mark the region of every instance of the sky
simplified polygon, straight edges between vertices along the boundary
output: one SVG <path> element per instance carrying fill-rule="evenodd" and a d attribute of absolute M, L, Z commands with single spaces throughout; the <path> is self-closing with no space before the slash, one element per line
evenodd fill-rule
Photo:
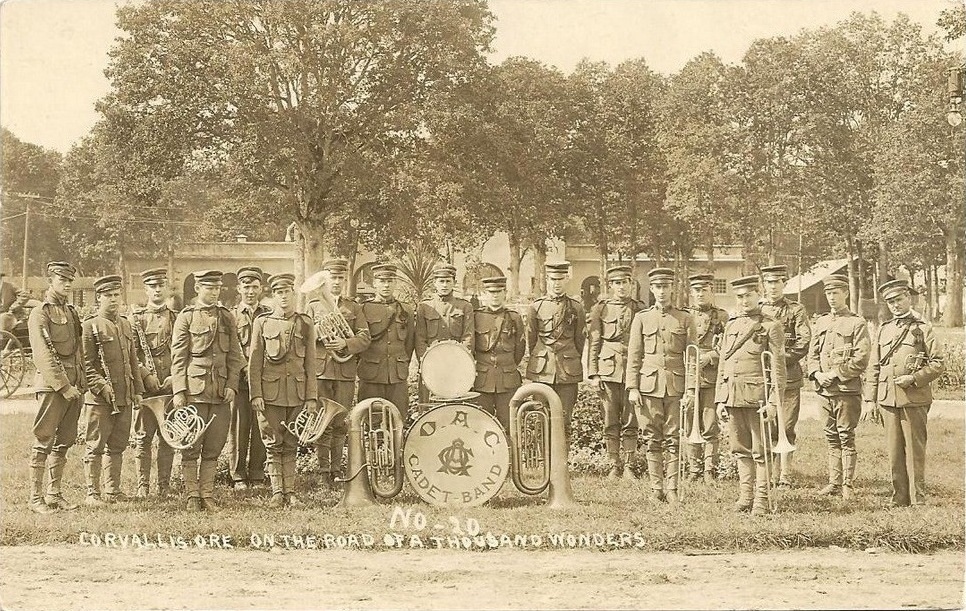
<path fill-rule="evenodd" d="M 930 32 L 940 32 L 935 23 L 941 10 L 963 0 L 490 0 L 490 8 L 497 19 L 493 63 L 518 55 L 534 58 L 569 73 L 583 57 L 615 64 L 642 56 L 658 73 L 673 74 L 691 58 L 706 50 L 714 51 L 727 63 L 738 63 L 751 42 L 757 38 L 795 34 L 802 29 L 831 25 L 848 17 L 849 13 L 877 11 L 889 20 L 902 11 Z M 105 74 L 110 46 L 120 33 L 115 26 L 114 14 L 119 0 L 5 0 L 0 7 L 0 123 L 22 140 L 64 152 L 85 135 L 98 119 L 93 104 L 110 90 Z"/>

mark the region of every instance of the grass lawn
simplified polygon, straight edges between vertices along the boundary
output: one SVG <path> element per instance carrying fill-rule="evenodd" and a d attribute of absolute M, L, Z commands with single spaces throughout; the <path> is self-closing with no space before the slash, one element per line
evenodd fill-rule
<path fill-rule="evenodd" d="M 300 495 L 307 507 L 280 511 L 267 508 L 267 491 L 232 492 L 220 486 L 215 493 L 222 511 L 212 514 L 187 514 L 181 497 L 126 502 L 105 508 L 37 515 L 26 509 L 31 416 L 25 414 L 0 415 L 0 493 L 4 505 L 0 545 L 78 543 L 81 532 L 181 536 L 188 540 L 211 533 L 230 535 L 237 545 L 247 546 L 252 533 L 303 535 L 371 535 L 378 550 L 387 534 L 420 535 L 428 545 L 428 537 L 475 533 L 472 521 L 478 522 L 480 534 L 507 535 L 604 534 L 601 550 L 623 546 L 619 538 L 606 541 L 606 534 L 633 533 L 633 546 L 646 550 L 755 550 L 837 546 L 863 549 L 869 547 L 916 552 L 964 548 L 964 421 L 938 418 L 931 423 L 928 456 L 930 504 L 919 508 L 888 509 L 890 486 L 882 429 L 863 423 L 858 432 L 859 464 L 857 482 L 859 499 L 847 507 L 840 499 L 817 496 L 816 491 L 825 481 L 825 449 L 819 425 L 814 419 L 801 422 L 796 460 L 798 487 L 780 495 L 780 512 L 759 519 L 731 512 L 738 484 L 733 479 L 710 485 L 692 484 L 682 505 L 674 507 L 649 501 L 644 481 L 612 481 L 590 476 L 574 477 L 573 488 L 580 507 L 559 512 L 545 508 L 543 497 L 527 497 L 516 492 L 510 483 L 487 506 L 460 511 L 425 506 L 408 487 L 391 504 L 365 509 L 335 509 L 339 496 L 317 490 L 314 474 L 300 476 Z M 82 447 L 72 448 L 65 480 L 65 495 L 76 503 L 83 499 Z M 426 523 L 391 524 L 394 508 L 423 514 Z M 136 471 L 131 453 L 126 453 L 122 489 L 132 494 Z"/>

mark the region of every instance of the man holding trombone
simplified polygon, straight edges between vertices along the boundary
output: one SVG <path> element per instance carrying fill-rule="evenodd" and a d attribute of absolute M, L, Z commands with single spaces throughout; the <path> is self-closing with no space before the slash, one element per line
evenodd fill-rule
<path fill-rule="evenodd" d="M 718 415 L 723 420 L 730 420 L 730 444 L 737 463 L 739 479 L 739 495 L 735 507 L 737 512 L 751 511 L 752 515 L 763 515 L 774 506 L 768 471 L 770 437 L 766 428 L 776 421 L 786 382 L 784 350 L 784 330 L 780 324 L 764 316 L 759 309 L 758 276 L 747 276 L 731 281 L 731 287 L 736 300 L 737 314 L 725 324 L 717 376 L 715 401 L 718 405 Z"/>

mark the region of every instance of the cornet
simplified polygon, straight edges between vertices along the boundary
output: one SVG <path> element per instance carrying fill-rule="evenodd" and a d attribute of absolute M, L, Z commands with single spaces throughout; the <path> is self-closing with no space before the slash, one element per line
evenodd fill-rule
<path fill-rule="evenodd" d="M 318 341 L 329 342 L 335 339 L 347 340 L 354 337 L 355 333 L 340 310 L 329 289 L 331 279 L 328 271 L 322 270 L 307 278 L 299 288 L 299 292 L 305 294 L 321 288 L 320 297 L 320 303 L 324 312 L 316 316 L 315 321 Z M 330 351 L 335 362 L 343 363 L 349 361 L 353 355 L 340 355 L 334 351 Z"/>
<path fill-rule="evenodd" d="M 907 375 L 913 374 L 923 368 L 928 363 L 928 358 L 924 352 L 920 352 L 908 355 L 905 360 L 904 367 Z"/>

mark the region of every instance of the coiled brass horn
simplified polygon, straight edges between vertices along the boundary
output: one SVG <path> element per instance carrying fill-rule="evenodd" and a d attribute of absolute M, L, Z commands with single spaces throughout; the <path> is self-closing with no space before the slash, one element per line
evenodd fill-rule
<path fill-rule="evenodd" d="M 326 398 L 318 398 L 318 411 L 313 413 L 304 408 L 300 410 L 293 422 L 281 422 L 282 426 L 296 437 L 300 445 L 307 446 L 313 444 L 319 440 L 326 429 L 336 417 L 346 414 L 348 410 L 336 401 Z"/>
<path fill-rule="evenodd" d="M 207 422 L 198 414 L 195 406 L 190 404 L 179 408 L 172 408 L 172 395 L 160 395 L 143 399 L 141 403 L 141 409 L 147 408 L 153 413 L 159 426 L 159 432 L 166 443 L 175 450 L 184 450 L 192 447 L 201 439 L 216 416 L 212 416 Z"/>
<path fill-rule="evenodd" d="M 389 499 L 399 494 L 406 480 L 402 460 L 403 438 L 403 422 L 400 411 L 393 403 L 381 398 L 371 398 L 358 403 L 349 413 L 348 457 L 347 476 L 342 480 L 345 484 L 343 497 L 338 506 L 347 507 L 366 506 L 376 504 L 376 498 Z"/>
<path fill-rule="evenodd" d="M 319 303 L 323 312 L 316 312 L 314 320 L 318 339 L 322 341 L 330 341 L 336 339 L 342 339 L 347 340 L 353 338 L 355 334 L 353 330 L 339 308 L 337 302 L 330 292 L 330 274 L 326 269 L 314 274 L 305 280 L 299 288 L 299 292 L 305 294 L 321 289 Z M 332 351 L 331 356 L 336 362 L 343 363 L 349 361 L 353 355 L 349 354 L 342 354 Z"/>
<path fill-rule="evenodd" d="M 523 493 L 534 495 L 549 489 L 547 506 L 551 508 L 566 508 L 575 506 L 568 468 L 568 446 L 565 430 L 564 414 L 561 399 L 551 387 L 540 383 L 529 383 L 520 387 L 514 394 L 510 402 L 510 428 L 511 476 L 515 486 Z M 539 470 L 540 478 L 536 485 L 526 483 L 524 469 Z"/>

